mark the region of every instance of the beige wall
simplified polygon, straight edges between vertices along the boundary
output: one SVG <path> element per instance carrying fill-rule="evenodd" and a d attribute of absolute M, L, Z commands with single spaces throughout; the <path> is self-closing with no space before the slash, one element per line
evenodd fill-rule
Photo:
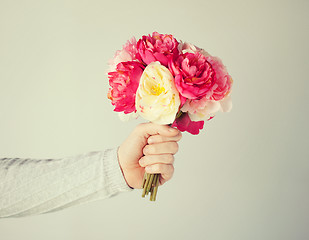
<path fill-rule="evenodd" d="M 154 1 L 106 1 L 30 0 L 26 1 L 0 0 L 0 157 L 62 157 L 119 145 L 138 122 L 122 123 L 114 112 L 106 96 L 108 84 L 105 74 L 108 61 L 127 39 L 156 31 L 174 34 L 176 38 L 188 41 L 204 48 L 214 55 L 220 56 L 234 79 L 233 100 L 234 107 L 231 113 L 219 115 L 207 124 L 199 136 L 184 135 L 176 158 L 174 179 L 159 189 L 157 203 L 152 203 L 140 197 L 141 191 L 123 194 L 108 200 L 92 203 L 49 214 L 19 219 L 0 219 L 0 240 L 27 239 L 31 240 L 140 239 L 279 240 L 301 240 L 309 238 L 308 225 L 309 221 L 308 104 L 308 1 L 295 0 L 273 1 L 207 1 L 203 0 L 179 1 L 158 0 Z"/>

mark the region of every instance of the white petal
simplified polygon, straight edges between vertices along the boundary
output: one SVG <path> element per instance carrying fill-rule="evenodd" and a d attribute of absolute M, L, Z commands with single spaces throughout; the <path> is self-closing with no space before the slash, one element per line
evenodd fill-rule
<path fill-rule="evenodd" d="M 230 96 L 228 96 L 226 97 L 220 101 L 221 107 L 222 112 L 227 112 L 231 111 L 232 107 L 232 101 Z"/>
<path fill-rule="evenodd" d="M 119 112 L 118 115 L 120 119 L 120 120 L 125 122 L 130 120 L 133 119 L 137 119 L 139 115 L 138 114 L 133 112 L 131 113 L 126 114 L 122 112 Z"/>
<path fill-rule="evenodd" d="M 197 121 L 206 120 L 210 117 L 215 115 L 215 113 L 221 110 L 221 106 L 219 102 L 220 101 L 216 101 L 210 100 L 205 102 L 205 108 L 201 110 L 202 109 L 198 109 L 195 113 L 190 113 L 189 111 L 189 115 L 192 121 Z"/>

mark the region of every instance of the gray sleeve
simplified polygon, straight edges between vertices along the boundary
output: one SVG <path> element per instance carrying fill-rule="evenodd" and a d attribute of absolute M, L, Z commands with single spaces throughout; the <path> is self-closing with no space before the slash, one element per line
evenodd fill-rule
<path fill-rule="evenodd" d="M 124 178 L 118 162 L 117 148 L 107 150 L 100 152 L 91 152 L 72 157 L 57 159 L 36 159 L 6 158 L 0 159 L 0 217 L 19 217 L 50 212 L 57 211 L 64 208 L 106 198 L 110 197 L 118 193 L 132 190 L 127 184 Z"/>

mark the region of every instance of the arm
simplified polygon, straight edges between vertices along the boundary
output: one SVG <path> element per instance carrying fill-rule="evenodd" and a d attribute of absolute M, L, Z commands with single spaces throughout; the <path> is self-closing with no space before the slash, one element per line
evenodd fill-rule
<path fill-rule="evenodd" d="M 110 197 L 120 192 L 130 191 L 134 188 L 141 188 L 143 176 L 145 172 L 152 173 L 161 173 L 160 184 L 163 184 L 171 178 L 174 170 L 173 165 L 174 159 L 173 155 L 178 151 L 178 146 L 177 141 L 181 140 L 181 133 L 177 130 L 170 127 L 149 123 L 147 124 L 141 124 L 133 130 L 132 134 L 123 142 L 119 148 L 97 152 L 93 152 L 71 157 L 59 159 L 46 159 L 42 160 L 36 159 L 0 159 L 0 217 L 19 217 L 50 212 L 85 203 Z"/>
<path fill-rule="evenodd" d="M 132 190 L 126 183 L 117 159 L 117 149 L 112 149 L 99 152 L 92 152 L 68 158 L 39 160 L 33 159 L 0 159 L 0 217 L 19 217 L 55 211 L 75 205 L 106 198 L 121 192 Z"/>

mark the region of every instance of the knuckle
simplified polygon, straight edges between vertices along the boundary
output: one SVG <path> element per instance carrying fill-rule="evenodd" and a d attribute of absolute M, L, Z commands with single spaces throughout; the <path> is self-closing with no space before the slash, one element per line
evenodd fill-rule
<path fill-rule="evenodd" d="M 170 154 L 168 155 L 166 155 L 166 163 L 173 164 L 174 162 L 174 156 Z"/>
<path fill-rule="evenodd" d="M 170 180 L 173 176 L 174 172 L 174 168 L 173 165 L 169 165 L 169 167 L 168 165 L 163 173 L 162 171 L 162 176 L 166 182 L 167 181 Z"/>
<path fill-rule="evenodd" d="M 178 140 L 181 140 L 182 138 L 182 133 L 180 131 L 179 134 Z"/>
<path fill-rule="evenodd" d="M 173 165 L 170 165 L 170 172 L 171 176 L 172 176 L 175 170 Z"/>
<path fill-rule="evenodd" d="M 179 148 L 179 146 L 177 142 L 174 142 L 173 145 L 173 149 L 175 153 L 178 152 Z"/>

